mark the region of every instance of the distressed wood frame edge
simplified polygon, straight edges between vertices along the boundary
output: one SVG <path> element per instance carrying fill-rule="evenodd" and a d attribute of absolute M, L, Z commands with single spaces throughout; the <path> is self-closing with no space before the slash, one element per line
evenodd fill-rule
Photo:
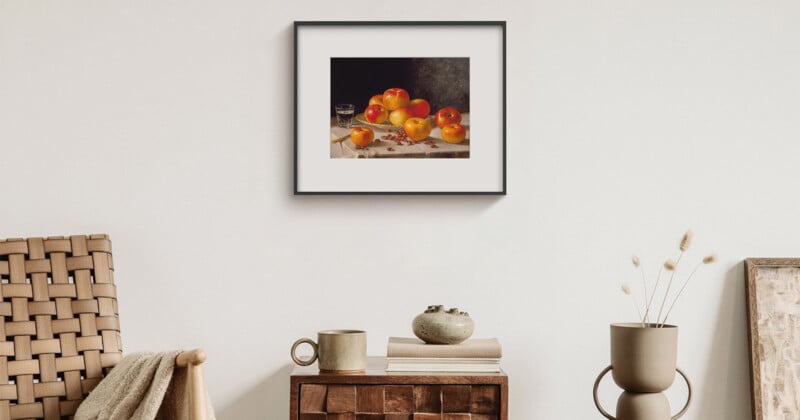
<path fill-rule="evenodd" d="M 750 367 L 750 381 L 752 412 L 754 420 L 764 420 L 763 413 L 762 402 L 760 398 L 761 392 L 760 379 L 760 373 L 761 361 L 758 357 L 757 347 L 758 327 L 756 318 L 758 303 L 758 299 L 755 286 L 756 272 L 760 267 L 800 267 L 800 258 L 747 258 L 744 265 L 745 273 L 745 280 L 748 332 L 747 330 Z"/>

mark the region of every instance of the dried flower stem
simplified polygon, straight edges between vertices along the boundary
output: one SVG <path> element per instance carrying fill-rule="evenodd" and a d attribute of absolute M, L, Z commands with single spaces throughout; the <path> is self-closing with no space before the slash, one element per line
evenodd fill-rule
<path fill-rule="evenodd" d="M 637 313 L 639 317 L 642 321 L 642 325 L 644 328 L 644 324 L 642 314 L 637 302 L 635 296 L 632 295 L 632 292 L 631 287 L 627 284 L 623 284 L 622 286 L 621 284 L 621 289 L 624 294 L 631 296 L 632 300 L 633 303 L 637 311 Z"/>
<path fill-rule="evenodd" d="M 655 284 L 650 296 L 650 298 L 646 305 L 644 317 L 647 323 L 649 320 L 649 315 L 652 305 L 654 297 L 658 288 L 662 272 L 663 272 L 663 264 L 659 270 Z"/>
<path fill-rule="evenodd" d="M 660 326 L 663 328 L 672 310 L 681 294 L 688 284 L 691 279 L 697 271 L 704 263 L 702 262 L 698 263 L 684 282 L 682 286 L 679 290 L 674 299 L 672 303 L 667 311 L 663 321 L 661 322 Z"/>
<path fill-rule="evenodd" d="M 644 297 L 644 315 L 638 304 L 636 296 L 632 295 L 630 286 L 626 284 L 622 286 L 622 291 L 626 294 L 631 295 L 643 328 L 664 328 L 668 319 L 682 294 L 701 266 L 716 262 L 717 258 L 715 254 L 710 254 L 703 258 L 685 279 L 675 295 L 671 295 L 672 285 L 676 282 L 677 272 L 683 257 L 692 245 L 693 237 L 691 230 L 687 230 L 681 238 L 679 245 L 679 253 L 676 259 L 668 259 L 660 266 L 652 289 L 648 290 L 647 276 L 638 256 L 632 254 L 631 263 L 641 272 Z M 651 313 L 655 313 L 653 304 L 656 296 L 659 292 L 659 288 L 664 271 L 670 272 L 661 303 L 655 321 L 651 323 Z M 669 299 L 671 304 L 666 305 Z"/>
<path fill-rule="evenodd" d="M 666 323 L 667 319 L 682 293 L 694 275 L 702 265 L 712 264 L 712 263 L 716 262 L 716 254 L 711 254 L 705 257 L 704 257 L 702 261 L 698 263 L 684 282 L 666 313 L 666 314 L 662 323 L 662 328 Z"/>
<path fill-rule="evenodd" d="M 648 292 L 646 278 L 644 270 L 642 266 L 639 266 L 642 277 L 642 281 L 644 294 L 644 301 L 646 305 L 648 301 Z M 646 315 L 642 318 L 643 327 L 646 320 Z M 647 305 L 645 308 L 645 314 L 648 314 L 647 313 Z"/>
<path fill-rule="evenodd" d="M 682 250 L 679 255 L 676 261 L 675 261 L 673 269 L 671 270 L 672 274 L 670 275 L 670 279 L 667 285 L 666 292 L 665 290 L 663 301 L 662 299 L 662 304 L 659 310 L 658 316 L 656 320 L 656 327 L 658 327 L 665 304 L 667 299 L 669 295 L 670 290 L 680 262 L 683 255 L 685 251 Z"/>
<path fill-rule="evenodd" d="M 638 256 L 634 255 L 632 257 L 632 263 L 635 268 L 639 268 L 642 275 L 642 281 L 644 293 L 644 298 L 645 308 L 647 308 L 648 296 L 646 277 L 644 271 L 643 267 Z M 642 321 L 642 326 L 645 328 L 646 316 L 643 317 L 639 311 L 639 315 Z M 637 305 L 637 311 L 639 308 L 637 303 Z"/>
<path fill-rule="evenodd" d="M 644 329 L 645 325 L 644 318 L 643 319 L 642 313 L 638 304 L 636 301 L 636 298 L 632 296 L 632 300 L 635 307 L 636 307 L 637 313 L 640 319 L 641 319 L 642 326 Z"/>

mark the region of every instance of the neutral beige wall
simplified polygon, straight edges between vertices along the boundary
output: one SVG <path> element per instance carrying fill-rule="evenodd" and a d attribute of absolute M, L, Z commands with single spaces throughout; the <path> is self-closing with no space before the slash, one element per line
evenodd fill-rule
<path fill-rule="evenodd" d="M 204 346 L 209 354 L 207 378 L 220 419 L 284 419 L 288 408 L 289 345 L 295 339 L 329 327 L 368 329 L 370 354 L 382 354 L 388 335 L 410 335 L 410 320 L 428 304 L 441 303 L 467 308 L 477 322 L 476 336 L 498 336 L 505 347 L 504 366 L 511 376 L 511 417 L 516 420 L 567 420 L 596 418 L 589 393 L 595 375 L 608 361 L 608 323 L 634 319 L 633 309 L 617 289 L 621 280 L 635 280 L 628 263 L 631 252 L 638 252 L 651 270 L 672 253 L 685 227 L 696 230 L 695 257 L 716 250 L 721 260 L 692 283 L 672 320 L 681 325 L 679 364 L 694 378 L 699 395 L 688 419 L 748 419 L 749 395 L 741 259 L 750 256 L 798 256 L 800 198 L 797 194 L 800 96 L 800 3 L 792 1 L 635 0 L 438 1 L 408 0 L 402 3 L 371 1 L 0 1 L 0 237 L 108 231 L 114 240 L 124 343 L 128 351 Z M 292 197 L 292 21 L 318 19 L 508 19 L 508 197 Z M 617 389 L 606 383 L 602 398 L 610 404 Z"/>

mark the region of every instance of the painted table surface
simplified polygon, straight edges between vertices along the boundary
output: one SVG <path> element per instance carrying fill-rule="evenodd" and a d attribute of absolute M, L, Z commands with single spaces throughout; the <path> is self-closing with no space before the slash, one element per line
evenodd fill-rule
<path fill-rule="evenodd" d="M 431 144 L 426 144 L 424 140 L 412 145 L 398 145 L 393 141 L 380 138 L 391 131 L 368 126 L 375 131 L 375 137 L 380 142 L 375 142 L 365 149 L 360 149 L 350 141 L 348 134 L 351 129 L 336 126 L 336 118 L 331 118 L 331 142 L 330 157 L 335 158 L 395 158 L 399 157 L 408 158 L 468 158 L 470 150 L 470 131 L 467 125 L 467 139 L 459 144 L 451 144 L 444 141 L 441 135 L 441 129 L 434 125 L 429 139 Z M 469 113 L 462 113 L 462 123 L 469 124 Z M 362 125 L 354 120 L 354 127 Z M 333 141 L 344 138 L 342 141 Z"/>

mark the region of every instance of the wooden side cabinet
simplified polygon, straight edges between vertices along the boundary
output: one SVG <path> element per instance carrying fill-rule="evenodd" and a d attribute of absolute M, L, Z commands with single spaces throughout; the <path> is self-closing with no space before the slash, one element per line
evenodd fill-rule
<path fill-rule="evenodd" d="M 319 372 L 316 365 L 295 368 L 291 375 L 290 398 L 290 420 L 508 420 L 508 379 L 505 373 L 484 374 L 480 373 L 458 374 L 454 373 L 389 373 L 385 371 L 386 359 L 382 357 L 370 357 L 366 372 L 357 374 L 328 374 Z"/>

